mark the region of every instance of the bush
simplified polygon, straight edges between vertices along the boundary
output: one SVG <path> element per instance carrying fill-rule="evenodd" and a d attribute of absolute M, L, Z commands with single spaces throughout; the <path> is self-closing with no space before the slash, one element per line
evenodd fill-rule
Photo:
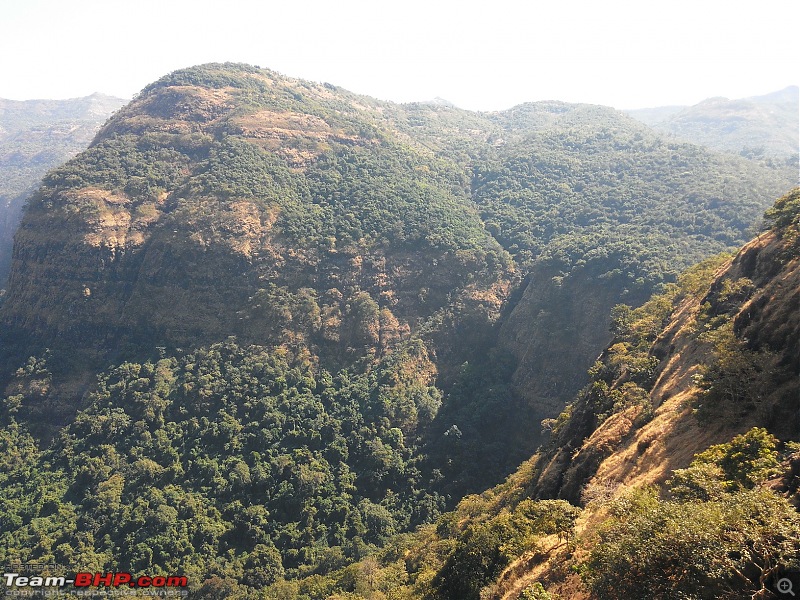
<path fill-rule="evenodd" d="M 782 498 L 767 490 L 744 490 L 726 495 L 719 500 L 704 502 L 679 502 L 658 500 L 655 489 L 637 490 L 615 504 L 613 515 L 601 532 L 600 539 L 584 566 L 584 579 L 599 600 L 616 600 L 650 598 L 692 598 L 751 597 L 763 588 L 761 581 L 775 564 L 796 565 L 800 557 L 800 515 Z"/>
<path fill-rule="evenodd" d="M 800 516 L 786 500 L 769 491 L 755 486 L 776 472 L 778 465 L 777 440 L 764 429 L 756 428 L 725 443 L 716 445 L 697 455 L 689 468 L 675 471 L 669 483 L 672 500 L 660 500 L 656 488 L 633 490 L 610 504 L 611 516 L 599 531 L 599 541 L 582 567 L 584 579 L 598 599 L 620 600 L 639 598 L 686 598 L 755 597 L 772 568 L 779 565 L 798 566 L 800 559 Z"/>

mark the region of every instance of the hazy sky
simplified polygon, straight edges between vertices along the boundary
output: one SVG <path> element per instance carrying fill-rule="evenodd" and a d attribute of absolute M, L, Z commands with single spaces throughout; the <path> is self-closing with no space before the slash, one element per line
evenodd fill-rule
<path fill-rule="evenodd" d="M 762 94 L 798 84 L 800 64 L 797 42 L 796 0 L 711 0 L 591 1 L 577 0 L 456 2 L 433 0 L 309 1 L 189 0 L 0 0 L 0 98 L 18 99 L 79 97 L 96 91 L 128 98 L 152 81 L 173 70 L 206 62 L 238 61 L 268 67 L 290 76 L 329 82 L 360 93 L 397 101 L 427 100 L 439 96 L 467 109 L 502 110 L 521 102 L 550 99 L 603 104 L 624 108 L 696 103 L 710 96 L 742 97 Z"/>

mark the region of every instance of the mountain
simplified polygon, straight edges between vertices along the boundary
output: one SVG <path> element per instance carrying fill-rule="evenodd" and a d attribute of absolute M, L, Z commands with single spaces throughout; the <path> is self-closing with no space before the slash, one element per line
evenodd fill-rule
<path fill-rule="evenodd" d="M 691 107 L 667 107 L 626 111 L 627 113 L 658 130 L 698 144 L 759 159 L 768 158 L 788 160 L 797 166 L 799 116 L 800 112 L 800 93 L 797 86 L 791 86 L 774 93 L 742 99 L 711 98 Z"/>
<path fill-rule="evenodd" d="M 247 66 L 213 65 L 176 72 L 150 86 L 106 124 L 88 150 L 50 174 L 30 201 L 16 239 L 15 258 L 4 313 L 3 349 L 12 365 L 4 411 L 6 456 L 28 455 L 42 438 L 40 460 L 61 456 L 43 479 L 45 504 L 31 503 L 28 485 L 13 471 L 3 482 L 5 505 L 2 561 L 34 557 L 24 538 L 43 527 L 53 534 L 44 553 L 65 564 L 114 564 L 137 571 L 150 564 L 188 574 L 197 586 L 214 574 L 259 587 L 323 561 L 335 565 L 361 555 L 393 533 L 433 519 L 448 501 L 428 484 L 434 476 L 423 464 L 422 437 L 443 400 L 435 385 L 438 369 L 460 364 L 476 350 L 470 340 L 493 326 L 516 271 L 512 259 L 483 227 L 463 169 L 378 124 L 383 103 Z M 93 532 L 87 545 L 76 540 L 84 526 Z"/>
<path fill-rule="evenodd" d="M 5 373 L 49 348 L 56 383 L 45 419 L 34 419 L 37 428 L 68 423 L 100 368 L 124 361 L 150 359 L 158 346 L 171 355 L 235 337 L 241 345 L 302 345 L 320 366 L 337 372 L 372 353 L 379 357 L 400 341 L 421 335 L 435 359 L 438 385 L 446 399 L 439 415 L 424 434 L 453 496 L 489 485 L 488 474 L 511 470 L 539 444 L 525 423 L 555 416 L 586 380 L 585 372 L 608 341 L 608 313 L 615 303 L 643 301 L 655 287 L 673 279 L 682 266 L 740 243 L 770 200 L 795 181 L 791 168 L 769 168 L 665 139 L 611 108 L 551 102 L 524 105 L 499 113 L 476 113 L 434 104 L 397 105 L 242 65 L 207 65 L 173 73 L 148 87 L 103 127 L 89 150 L 49 174 L 30 202 L 19 231 L 7 297 L 0 315 Z M 462 437 L 444 436 L 454 426 Z"/>
<path fill-rule="evenodd" d="M 235 336 L 244 344 L 303 344 L 329 369 L 351 364 L 369 352 L 382 353 L 427 321 L 440 330 L 431 340 L 461 326 L 465 332 L 495 319 L 515 268 L 507 254 L 486 231 L 468 194 L 465 174 L 453 164 L 409 146 L 376 126 L 379 102 L 252 68 L 211 66 L 179 72 L 153 84 L 105 125 L 88 151 L 50 174 L 30 203 L 17 236 L 16 257 L 2 317 L 7 327 L 5 349 L 18 359 L 48 348 L 61 360 L 96 364 L 149 356 L 155 346 L 189 349 Z M 54 368 L 74 372 L 69 363 Z"/>
<path fill-rule="evenodd" d="M 150 85 L 104 125 L 88 149 L 47 175 L 29 200 L 17 235 L 7 296 L 0 310 L 4 497 L 0 560 L 45 560 L 102 569 L 188 573 L 194 585 L 247 590 L 336 570 L 452 507 L 465 494 L 487 489 L 531 456 L 541 439 L 539 420 L 556 416 L 588 377 L 584 373 L 610 340 L 611 308 L 622 301 L 635 305 L 672 284 L 683 266 L 742 243 L 766 207 L 797 178 L 789 167 L 765 165 L 665 138 L 611 108 L 553 102 L 527 104 L 499 113 L 474 113 L 438 103 L 398 105 L 245 65 L 213 64 L 177 71 Z"/>
<path fill-rule="evenodd" d="M 678 282 L 637 308 L 621 305 L 614 310 L 614 339 L 591 370 L 592 382 L 558 418 L 544 423 L 552 438 L 500 486 L 462 499 L 456 510 L 410 536 L 394 539 L 375 557 L 354 566 L 348 574 L 333 572 L 326 580 L 329 590 L 359 598 L 390 591 L 407 598 L 509 599 L 687 597 L 777 597 L 779 579 L 795 577 L 800 550 L 800 443 L 800 421 L 798 417 L 800 337 L 800 188 L 780 198 L 766 214 L 768 228 L 734 254 L 706 260 L 683 273 Z"/>
<path fill-rule="evenodd" d="M 0 99 L 0 281 L 5 282 L 10 268 L 14 233 L 20 220 L 23 203 L 35 190 L 45 173 L 73 156 L 88 146 L 98 129 L 110 115 L 124 104 L 124 100 L 99 94 L 94 94 L 87 97 L 60 101 L 48 100 L 14 101 Z"/>

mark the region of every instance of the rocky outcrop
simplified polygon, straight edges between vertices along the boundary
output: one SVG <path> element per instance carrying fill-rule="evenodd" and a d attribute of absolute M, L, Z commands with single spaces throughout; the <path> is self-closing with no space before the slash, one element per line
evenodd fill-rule
<path fill-rule="evenodd" d="M 98 94 L 69 100 L 42 100 L 20 101 L 0 100 L 0 287 L 5 287 L 12 259 L 13 237 L 21 218 L 23 205 L 39 184 L 40 180 L 48 170 L 57 166 L 87 147 L 102 124 L 112 113 L 124 104 L 124 100 Z"/>
<path fill-rule="evenodd" d="M 634 405 L 609 415 L 598 408 L 598 387 L 593 387 L 575 402 L 537 462 L 539 473 L 530 491 L 537 497 L 563 497 L 575 503 L 581 502 L 587 489 L 664 482 L 674 469 L 685 468 L 697 453 L 754 427 L 764 427 L 781 439 L 796 439 L 800 434 L 800 417 L 797 411 L 797 400 L 800 395 L 800 372 L 798 340 L 800 331 L 800 251 L 796 225 L 767 230 L 742 248 L 736 256 L 721 267 L 700 294 L 687 296 L 672 307 L 670 318 L 650 347 L 650 356 L 659 358 L 647 405 Z M 630 379 L 623 373 L 603 395 L 612 398 Z M 608 366 L 613 347 L 605 352 L 602 363 Z M 723 333 L 728 326 L 733 336 Z M 789 197 L 797 198 L 797 189 Z"/>

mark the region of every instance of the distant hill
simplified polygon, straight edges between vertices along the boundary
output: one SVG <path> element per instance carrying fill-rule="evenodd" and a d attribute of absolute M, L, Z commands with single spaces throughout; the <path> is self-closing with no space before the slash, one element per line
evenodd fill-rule
<path fill-rule="evenodd" d="M 10 266 L 13 235 L 19 222 L 22 204 L 38 185 L 43 175 L 49 170 L 65 161 L 87 147 L 103 122 L 127 101 L 101 94 L 94 94 L 86 97 L 67 100 L 40 100 L 18 101 L 0 99 L 0 287 L 4 287 Z"/>
<path fill-rule="evenodd" d="M 660 131 L 673 134 L 683 139 L 717 149 L 755 158 L 789 159 L 796 165 L 799 142 L 800 94 L 797 86 L 790 86 L 783 90 L 761 96 L 733 100 L 725 98 L 710 98 L 694 106 L 650 108 L 624 111 L 632 116 Z"/>

